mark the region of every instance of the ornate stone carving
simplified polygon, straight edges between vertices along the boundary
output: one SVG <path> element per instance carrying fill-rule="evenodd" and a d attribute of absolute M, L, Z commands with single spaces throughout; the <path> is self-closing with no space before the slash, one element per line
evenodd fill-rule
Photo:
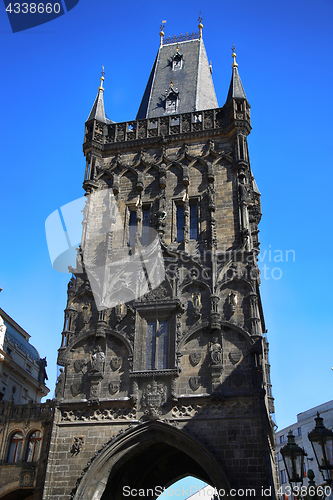
<path fill-rule="evenodd" d="M 121 381 L 119 380 L 111 380 L 109 384 L 109 390 L 110 394 L 114 395 L 118 392 L 119 392 Z"/>
<path fill-rule="evenodd" d="M 99 380 L 91 380 L 90 391 L 90 400 L 97 401 L 99 400 L 99 394 L 100 384 Z"/>
<path fill-rule="evenodd" d="M 65 374 L 62 367 L 61 369 L 60 367 L 60 372 L 58 377 L 57 380 L 55 390 L 55 398 L 57 398 L 58 399 L 63 397 L 65 381 Z"/>
<path fill-rule="evenodd" d="M 198 389 L 201 385 L 201 377 L 199 376 L 193 376 L 189 378 L 189 382 L 190 388 L 194 391 L 198 390 Z"/>
<path fill-rule="evenodd" d="M 121 304 L 119 304 L 117 303 L 115 307 L 115 314 L 116 322 L 118 323 L 127 316 L 127 307 L 123 301 Z"/>
<path fill-rule="evenodd" d="M 228 303 L 231 315 L 233 315 L 236 309 L 237 304 L 238 300 L 237 296 L 237 292 L 231 291 L 228 296 Z"/>
<path fill-rule="evenodd" d="M 218 340 L 218 337 L 214 337 L 212 342 L 210 346 L 210 354 L 211 364 L 214 365 L 221 365 L 222 363 L 222 347 Z"/>
<path fill-rule="evenodd" d="M 103 376 L 105 360 L 105 355 L 100 345 L 98 345 L 98 346 L 94 348 L 93 352 L 90 357 L 90 366 L 89 375 L 96 375 Z"/>
<path fill-rule="evenodd" d="M 198 320 L 201 318 L 201 314 L 200 312 L 202 307 L 201 298 L 201 293 L 199 292 L 195 292 L 193 293 L 192 294 L 192 302 L 194 313 L 195 318 Z"/>
<path fill-rule="evenodd" d="M 210 300 L 211 305 L 210 318 L 210 327 L 212 331 L 219 331 L 221 328 L 220 318 L 220 314 L 218 312 L 218 305 L 219 297 L 216 295 L 211 295 Z"/>
<path fill-rule="evenodd" d="M 242 351 L 238 348 L 236 347 L 232 349 L 229 354 L 229 358 L 232 364 L 236 365 L 241 360 L 242 356 Z"/>
<path fill-rule="evenodd" d="M 177 401 L 177 378 L 173 378 L 171 381 L 171 395 L 170 393 L 171 398 L 173 401 Z"/>
<path fill-rule="evenodd" d="M 166 387 L 164 383 L 158 383 L 154 380 L 151 385 L 147 383 L 143 391 L 142 402 L 143 407 L 146 408 L 145 413 L 148 417 L 153 419 L 158 418 L 162 414 L 161 407 L 166 401 Z"/>
<path fill-rule="evenodd" d="M 71 452 L 72 456 L 77 455 L 78 455 L 82 448 L 84 444 L 84 437 L 74 437 L 74 441 L 71 447 Z"/>
<path fill-rule="evenodd" d="M 139 391 L 138 382 L 135 380 L 133 380 L 132 385 L 132 391 L 131 398 L 136 406 L 139 396 Z"/>
<path fill-rule="evenodd" d="M 216 418 L 216 416 L 243 415 L 252 415 L 254 412 L 254 407 L 253 402 L 239 401 L 230 401 L 226 402 L 210 403 L 204 404 L 182 405 L 177 405 L 172 408 L 172 418 L 188 418 L 199 417 L 201 416 L 205 418 Z"/>
<path fill-rule="evenodd" d="M 189 354 L 189 360 L 192 366 L 194 366 L 198 365 L 201 360 L 201 352 L 193 352 Z"/>
<path fill-rule="evenodd" d="M 74 361 L 74 369 L 76 373 L 78 373 L 82 371 L 83 369 L 87 364 L 87 362 L 86 361 L 82 359 L 79 359 Z"/>
<path fill-rule="evenodd" d="M 82 391 L 82 383 L 80 382 L 75 382 L 71 384 L 71 392 L 73 396 L 74 397 L 78 396 Z"/>
<path fill-rule="evenodd" d="M 212 163 L 208 162 L 207 163 L 208 170 L 207 174 L 207 178 L 209 183 L 213 183 L 215 179 L 214 171 L 214 167 Z"/>
<path fill-rule="evenodd" d="M 122 357 L 112 357 L 111 360 L 110 364 L 113 371 L 116 371 L 120 369 L 122 365 Z"/>
<path fill-rule="evenodd" d="M 89 303 L 82 305 L 83 321 L 84 325 L 88 324 L 91 314 L 91 304 Z"/>
<path fill-rule="evenodd" d="M 124 420 L 136 420 L 136 413 L 133 409 L 128 407 L 124 408 L 114 406 L 110 408 L 99 409 L 88 408 L 84 410 L 74 410 L 66 411 L 62 410 L 61 422 L 68 422 L 66 423 L 81 421 L 89 422 L 109 420 L 113 421 Z"/>
<path fill-rule="evenodd" d="M 22 487 L 33 487 L 34 483 L 35 475 L 35 467 L 31 466 L 25 466 L 23 470 L 20 472 L 19 481 L 19 486 Z"/>

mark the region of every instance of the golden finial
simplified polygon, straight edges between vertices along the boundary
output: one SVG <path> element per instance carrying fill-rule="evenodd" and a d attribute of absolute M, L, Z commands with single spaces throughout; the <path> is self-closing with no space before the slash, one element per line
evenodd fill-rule
<path fill-rule="evenodd" d="M 236 61 L 236 58 L 235 47 L 233 43 L 232 49 L 233 53 L 232 52 L 233 62 L 232 67 L 235 68 L 233 67 L 238 67 L 238 65 Z"/>
<path fill-rule="evenodd" d="M 98 90 L 104 91 L 103 84 L 105 71 L 104 73 L 104 66 L 102 66 L 102 71 L 101 73 L 102 75 L 100 79 L 100 86 Z"/>
<path fill-rule="evenodd" d="M 162 20 L 160 27 L 160 45 L 161 47 L 163 43 L 164 31 L 164 26 L 167 21 L 166 20 Z"/>
<path fill-rule="evenodd" d="M 202 31 L 203 27 L 202 20 L 203 20 L 201 16 L 201 10 L 199 13 L 199 17 L 198 19 L 199 23 L 198 28 L 199 28 L 200 40 L 202 37 Z"/>

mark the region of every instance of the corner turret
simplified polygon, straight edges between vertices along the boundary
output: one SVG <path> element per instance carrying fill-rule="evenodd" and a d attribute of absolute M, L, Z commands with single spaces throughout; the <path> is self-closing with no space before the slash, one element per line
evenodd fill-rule
<path fill-rule="evenodd" d="M 104 66 L 101 68 L 103 68 L 102 75 L 100 79 L 101 82 L 99 87 L 98 88 L 98 93 L 96 97 L 95 101 L 91 110 L 88 118 L 87 121 L 88 122 L 92 120 L 97 120 L 104 123 L 112 123 L 112 121 L 107 118 L 105 112 L 103 94 L 104 90 L 103 85 L 105 71 L 104 73 Z"/>

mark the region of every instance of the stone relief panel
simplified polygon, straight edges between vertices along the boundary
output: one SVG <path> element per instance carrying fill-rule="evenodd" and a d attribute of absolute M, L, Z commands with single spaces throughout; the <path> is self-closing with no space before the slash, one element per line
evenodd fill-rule
<path fill-rule="evenodd" d="M 203 318 L 208 317 L 210 309 L 209 304 L 209 290 L 203 286 L 194 283 L 188 285 L 183 289 L 182 298 L 185 305 L 186 311 L 186 316 L 184 315 L 185 324 L 187 328 L 194 325 Z M 183 270 L 181 274 L 185 274 Z"/>
<path fill-rule="evenodd" d="M 246 338 L 239 333 L 231 329 L 225 329 L 223 336 L 223 360 L 224 364 L 223 379 L 223 389 L 224 395 L 235 391 L 248 392 L 251 388 L 252 373 L 251 360 L 249 353 L 250 345 Z"/>
<path fill-rule="evenodd" d="M 93 338 L 89 337 L 81 340 L 75 347 L 74 351 L 67 354 L 70 356 L 66 368 L 66 376 L 64 377 L 65 383 L 65 389 L 63 394 L 65 399 L 87 399 L 89 395 L 90 386 L 88 373 L 90 369 L 91 360 L 91 356 L 94 350 L 95 346 Z"/>
<path fill-rule="evenodd" d="M 181 350 L 181 361 L 182 371 L 180 375 L 179 394 L 210 393 L 210 370 L 209 335 L 199 330 L 190 337 L 188 341 Z"/>
<path fill-rule="evenodd" d="M 102 385 L 102 391 L 103 397 L 116 397 L 116 398 L 129 396 L 130 385 L 129 384 L 129 359 L 128 361 L 129 354 L 125 344 L 120 340 L 110 335 L 106 338 L 106 357 L 105 364 L 106 362 L 105 376 Z"/>

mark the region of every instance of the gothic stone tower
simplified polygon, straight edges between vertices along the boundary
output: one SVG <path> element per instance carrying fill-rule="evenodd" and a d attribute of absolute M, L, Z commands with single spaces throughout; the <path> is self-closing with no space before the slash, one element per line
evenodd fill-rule
<path fill-rule="evenodd" d="M 161 27 L 161 44 L 136 119 L 129 122 L 115 123 L 106 117 L 103 98 L 103 78 L 85 128 L 84 150 L 86 167 L 83 186 L 87 195 L 81 248 L 69 287 L 62 342 L 57 363 L 63 367 L 56 388 L 57 403 L 43 499 L 73 498 L 77 500 L 122 499 L 125 493 L 141 489 L 145 498 L 157 498 L 159 489 L 189 474 L 199 478 L 227 494 L 231 488 L 236 499 L 251 487 L 251 496 L 275 498 L 276 483 L 272 413 L 273 405 L 269 375 L 268 348 L 259 290 L 258 251 L 258 225 L 261 216 L 260 195 L 250 167 L 246 137 L 250 132 L 250 108 L 239 75 L 234 51 L 230 87 L 224 107 L 218 106 L 203 40 L 201 19 L 198 33 L 165 40 Z"/>

